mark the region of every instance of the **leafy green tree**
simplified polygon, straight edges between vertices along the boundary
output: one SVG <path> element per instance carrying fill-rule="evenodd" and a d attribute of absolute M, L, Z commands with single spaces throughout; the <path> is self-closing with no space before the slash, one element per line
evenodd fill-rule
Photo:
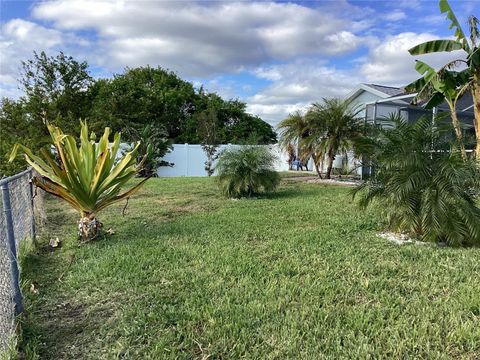
<path fill-rule="evenodd" d="M 29 116 L 31 126 L 36 127 L 37 131 L 42 132 L 44 136 L 48 136 L 47 123 L 54 124 L 72 133 L 78 132 L 78 122 L 80 118 L 85 118 L 89 111 L 91 102 L 87 91 L 94 81 L 88 72 L 88 64 L 84 62 L 78 62 L 72 56 L 67 56 L 62 52 L 55 56 L 49 56 L 43 51 L 39 53 L 34 52 L 33 58 L 22 62 L 22 67 L 20 81 L 20 88 L 24 94 L 21 100 L 24 104 L 24 110 Z"/>
<path fill-rule="evenodd" d="M 306 136 L 301 141 L 305 147 L 316 153 L 319 158 L 327 157 L 327 168 L 325 178 L 330 179 L 334 161 L 338 153 L 346 154 L 349 150 L 355 150 L 357 143 L 360 143 L 364 137 L 365 127 L 364 123 L 358 116 L 360 109 L 351 107 L 348 101 L 335 98 L 324 98 L 322 103 L 316 103 L 312 104 L 305 117 L 308 131 Z"/>
<path fill-rule="evenodd" d="M 386 214 L 390 229 L 407 233 L 427 241 L 467 245 L 480 244 L 480 209 L 476 203 L 476 198 L 480 193 L 480 170 L 471 159 L 463 159 L 457 147 L 451 145 L 456 140 L 452 126 L 438 121 L 432 122 L 431 118 L 424 117 L 413 123 L 406 122 L 397 115 L 384 120 L 385 127 L 378 130 L 378 135 L 371 158 L 375 168 L 374 177 L 356 188 L 354 194 L 358 197 L 361 206 L 365 207 L 373 203 L 378 203 Z"/>
<path fill-rule="evenodd" d="M 155 177 L 157 174 L 157 169 L 161 166 L 171 166 L 171 164 L 161 159 L 172 149 L 172 144 L 167 133 L 164 129 L 156 127 L 151 124 L 146 124 L 140 131 L 135 128 L 127 129 L 126 134 L 129 140 L 134 142 L 134 144 L 128 148 L 131 150 L 138 144 L 139 144 L 137 151 L 137 163 L 144 162 L 138 173 L 138 176 L 143 177 Z"/>
<path fill-rule="evenodd" d="M 46 138 L 42 137 L 42 132 L 32 125 L 34 121 L 29 118 L 25 110 L 25 103 L 22 101 L 16 101 L 5 98 L 1 100 L 0 113 L 0 177 L 12 175 L 22 170 L 26 167 L 26 162 L 22 159 L 16 159 L 12 162 L 8 162 L 9 155 L 14 145 L 21 139 L 37 150 L 46 143 Z"/>
<path fill-rule="evenodd" d="M 104 79 L 96 82 L 91 91 L 94 98 L 90 116 L 92 125 L 96 128 L 101 128 L 107 121 L 115 132 L 127 128 L 134 128 L 140 131 L 147 123 L 159 128 L 164 128 L 167 132 L 169 138 L 174 139 L 178 137 L 185 122 L 194 112 L 194 106 L 196 95 L 193 85 L 179 78 L 175 73 L 167 71 L 161 68 L 152 68 L 147 66 L 127 70 L 122 74 L 115 75 L 113 79 Z"/>
<path fill-rule="evenodd" d="M 449 106 L 456 104 L 452 100 L 454 93 L 462 95 L 467 89 L 471 92 L 474 104 L 474 113 L 475 115 L 474 124 L 476 135 L 476 148 L 475 152 L 477 159 L 480 159 L 480 57 L 478 19 L 474 16 L 469 17 L 470 37 L 466 36 L 447 0 L 439 0 L 439 6 L 441 13 L 445 13 L 450 23 L 450 29 L 455 28 L 454 35 L 456 39 L 445 39 L 429 41 L 415 46 L 408 51 L 413 55 L 418 55 L 441 52 L 449 52 L 459 50 L 463 50 L 465 58 L 452 61 L 441 68 L 438 72 L 434 73 L 429 69 L 422 70 L 423 77 L 415 82 L 409 85 L 424 95 L 426 94 L 425 89 L 430 89 L 429 94 L 431 98 L 429 104 L 432 107 L 441 102 L 443 99 L 450 100 Z M 452 71 L 457 68 L 456 80 L 462 81 L 445 81 L 444 73 L 448 70 Z M 455 113 L 456 109 L 452 109 L 452 118 L 455 127 Z M 441 87 L 432 83 L 432 81 L 443 82 Z M 417 64 L 417 68 L 421 67 L 425 68 L 425 64 Z M 456 129 L 457 138 L 459 138 L 458 125 Z"/>
<path fill-rule="evenodd" d="M 224 144 L 231 143 L 240 144 L 244 143 L 265 144 L 271 144 L 276 142 L 276 133 L 270 125 L 259 118 L 246 112 L 246 104 L 236 99 L 232 100 L 225 100 L 215 93 L 206 93 L 203 88 L 200 88 L 195 106 L 195 113 L 200 113 L 208 109 L 214 109 L 216 113 L 218 127 L 217 132 L 219 143 Z M 176 142 L 183 143 L 199 143 L 200 139 L 197 132 L 198 126 L 197 117 L 191 116 L 187 121 L 181 131 L 180 135 L 176 138 Z"/>
<path fill-rule="evenodd" d="M 19 100 L 2 99 L 0 113 L 0 160 L 0 174 L 5 175 L 10 175 L 21 170 L 27 164 L 20 158 L 9 164 L 6 160 L 11 148 L 17 142 L 28 142 L 31 146 L 33 151 L 37 151 L 48 143 L 49 134 L 46 123 L 58 125 L 72 133 L 78 133 L 78 123 L 80 118 L 85 118 L 88 114 L 90 101 L 88 90 L 93 81 L 88 72 L 88 66 L 86 62 L 79 62 L 61 52 L 56 56 L 47 56 L 45 52 L 38 53 L 34 52 L 32 59 L 22 62 L 21 74 L 19 82 L 23 95 Z"/>

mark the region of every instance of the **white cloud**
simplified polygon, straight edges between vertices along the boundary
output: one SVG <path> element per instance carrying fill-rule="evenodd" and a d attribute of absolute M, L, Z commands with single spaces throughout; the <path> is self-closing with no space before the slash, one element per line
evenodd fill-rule
<path fill-rule="evenodd" d="M 421 33 L 406 32 L 387 37 L 376 45 L 371 48 L 369 55 L 366 59 L 360 70 L 362 74 L 368 82 L 373 82 L 385 85 L 404 86 L 420 76 L 415 70 L 415 58 L 424 61 L 434 67 L 437 68 L 454 59 L 462 57 L 462 52 L 442 53 L 431 54 L 419 56 L 411 56 L 408 51 L 411 47 L 423 42 L 433 40 L 439 37 L 428 33 Z"/>
<path fill-rule="evenodd" d="M 111 69 L 148 64 L 153 66 L 160 65 L 179 72 L 183 76 L 208 76 L 223 72 L 233 72 L 255 67 L 272 60 L 287 60 L 298 56 L 313 55 L 326 57 L 354 51 L 365 39 L 349 30 L 353 20 L 333 14 L 333 8 L 312 8 L 290 3 L 258 2 L 211 2 L 205 3 L 185 2 L 137 1 L 92 1 L 58 0 L 38 3 L 33 9 L 33 16 L 39 19 L 53 22 L 55 27 L 68 30 L 91 29 L 99 35 L 99 52 L 96 58 L 98 63 Z M 341 1 L 340 6 L 351 13 L 359 10 Z"/>
<path fill-rule="evenodd" d="M 62 36 L 60 32 L 56 30 L 46 28 L 35 23 L 19 19 L 13 19 L 2 25 L 0 35 L 0 51 L 1 55 L 0 78 L 0 83 L 9 84 L 15 83 L 20 64 L 19 60 L 31 57 L 32 51 L 47 49 L 54 47 L 62 43 Z"/>
<path fill-rule="evenodd" d="M 398 21 L 406 18 L 406 13 L 400 10 L 396 10 L 390 13 L 385 16 L 385 19 L 392 21 Z"/>
<path fill-rule="evenodd" d="M 322 97 L 342 96 L 346 95 L 361 79 L 356 76 L 353 72 L 338 70 L 333 67 L 330 67 L 321 62 L 309 61 L 297 61 L 292 63 L 270 66 L 257 69 L 255 73 L 258 77 L 271 80 L 272 84 L 255 95 L 246 99 L 248 104 L 248 110 L 274 125 L 293 111 L 307 108 L 312 102 L 321 101 Z"/>

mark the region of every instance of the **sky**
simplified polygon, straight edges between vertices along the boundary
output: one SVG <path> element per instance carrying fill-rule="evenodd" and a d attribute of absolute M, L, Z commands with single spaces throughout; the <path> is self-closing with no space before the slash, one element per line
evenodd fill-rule
<path fill-rule="evenodd" d="M 437 1 L 400 0 L 390 1 L 349 1 L 345 0 L 278 2 L 230 1 L 144 1 L 140 0 L 110 1 L 65 0 L 43 1 L 0 0 L 0 96 L 16 98 L 22 95 L 17 84 L 21 61 L 31 58 L 34 51 L 43 51 L 52 56 L 60 51 L 89 63 L 91 73 L 95 78 L 108 77 L 121 72 L 127 67 L 146 66 L 159 66 L 173 71 L 183 78 L 227 98 L 238 98 L 247 103 L 249 111 L 274 125 L 289 114 L 325 97 L 343 97 L 362 82 L 402 87 L 419 76 L 414 69 L 414 59 L 407 50 L 420 42 L 452 36 L 448 21 L 440 14 Z M 465 30 L 468 16 L 473 14 L 480 18 L 480 0 L 450 0 L 451 5 Z M 459 54 L 447 53 L 415 57 L 437 67 Z"/>

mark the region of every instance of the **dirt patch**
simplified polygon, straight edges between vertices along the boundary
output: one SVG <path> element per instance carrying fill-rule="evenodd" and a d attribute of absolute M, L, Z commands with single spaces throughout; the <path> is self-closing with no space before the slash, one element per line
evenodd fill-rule
<path fill-rule="evenodd" d="M 343 178 L 339 179 L 341 178 L 324 179 L 314 178 L 315 179 L 310 179 L 305 182 L 309 183 L 320 184 L 337 185 L 342 186 L 348 186 L 350 187 L 360 185 L 361 181 L 353 179 Z"/>
<path fill-rule="evenodd" d="M 315 176 L 292 176 L 290 177 L 286 177 L 282 179 L 283 181 L 292 182 L 305 182 L 309 180 L 314 180 L 319 178 Z"/>

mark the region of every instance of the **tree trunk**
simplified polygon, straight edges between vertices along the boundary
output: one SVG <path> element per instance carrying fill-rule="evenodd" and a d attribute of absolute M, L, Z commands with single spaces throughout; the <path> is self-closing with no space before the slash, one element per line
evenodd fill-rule
<path fill-rule="evenodd" d="M 84 216 L 79 220 L 78 231 L 78 235 L 82 242 L 87 242 L 91 241 L 95 239 L 102 234 L 102 227 L 103 227 L 102 223 L 92 216 Z"/>
<path fill-rule="evenodd" d="M 329 152 L 328 157 L 328 164 L 325 178 L 328 179 L 330 179 L 334 161 L 335 159 L 335 155 L 331 152 Z"/>
<path fill-rule="evenodd" d="M 474 125 L 475 129 L 476 141 L 475 155 L 477 162 L 480 162 L 480 71 L 478 69 L 474 75 L 472 90 L 472 95 L 474 107 Z"/>
<path fill-rule="evenodd" d="M 319 168 L 319 164 L 318 163 L 319 161 L 318 156 L 314 155 L 312 155 L 312 158 L 315 169 L 317 174 L 320 179 L 322 179 L 321 172 Z"/>
<path fill-rule="evenodd" d="M 462 159 L 466 159 L 465 145 L 464 144 L 463 140 L 463 136 L 461 128 L 461 125 L 456 113 L 456 107 L 452 104 L 448 103 L 449 105 L 451 114 L 452 122 L 456 136 L 460 149 Z"/>

